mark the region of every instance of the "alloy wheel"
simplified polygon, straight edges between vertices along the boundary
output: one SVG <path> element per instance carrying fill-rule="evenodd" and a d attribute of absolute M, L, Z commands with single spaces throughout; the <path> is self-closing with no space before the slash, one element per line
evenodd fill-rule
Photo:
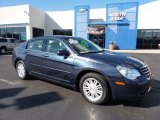
<path fill-rule="evenodd" d="M 25 76 L 25 71 L 26 73 L 25 68 L 25 66 L 21 63 L 20 62 L 17 66 L 17 72 L 19 77 L 22 78 Z"/>
<path fill-rule="evenodd" d="M 94 102 L 100 100 L 103 94 L 103 90 L 102 86 L 99 81 L 94 78 L 88 78 L 84 80 L 83 85 L 83 91 L 85 95 L 89 100 Z"/>

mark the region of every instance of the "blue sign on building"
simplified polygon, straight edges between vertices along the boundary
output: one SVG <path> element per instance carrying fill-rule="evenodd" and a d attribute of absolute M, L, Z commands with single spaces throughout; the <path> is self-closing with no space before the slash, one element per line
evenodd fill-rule
<path fill-rule="evenodd" d="M 90 6 L 79 6 L 75 7 L 75 36 L 83 37 L 84 38 L 88 39 L 87 30 L 89 22 L 89 18 Z"/>
<path fill-rule="evenodd" d="M 106 7 L 106 24 L 105 22 L 101 22 L 102 20 L 100 19 L 92 20 L 89 19 L 90 11 L 90 6 L 79 6 L 75 7 L 75 36 L 83 37 L 84 38 L 89 39 L 87 31 L 88 27 L 89 26 L 94 25 L 95 28 L 96 24 L 98 26 L 101 24 L 106 28 L 105 35 L 106 36 L 102 46 L 106 48 L 108 48 L 110 43 L 113 42 L 115 43 L 117 48 L 120 49 L 136 49 L 137 39 L 137 30 L 138 12 L 138 3 L 136 2 L 133 2 L 129 3 L 119 3 L 107 4 Z"/>
<path fill-rule="evenodd" d="M 106 38 L 105 47 L 108 48 L 109 44 L 113 41 L 116 45 L 118 49 L 136 49 L 137 37 L 137 28 L 138 10 L 138 3 L 116 3 L 114 4 L 107 4 L 106 11 L 107 9 L 106 22 L 107 25 L 106 30 Z"/>

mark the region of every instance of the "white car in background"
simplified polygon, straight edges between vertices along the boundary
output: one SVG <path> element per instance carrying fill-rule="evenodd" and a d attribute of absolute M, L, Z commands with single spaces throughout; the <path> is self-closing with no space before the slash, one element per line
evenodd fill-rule
<path fill-rule="evenodd" d="M 16 38 L 0 38 L 0 54 L 4 55 L 4 53 L 5 55 L 7 51 L 12 51 L 14 48 L 19 46 L 20 45 L 20 41 L 15 39 Z"/>

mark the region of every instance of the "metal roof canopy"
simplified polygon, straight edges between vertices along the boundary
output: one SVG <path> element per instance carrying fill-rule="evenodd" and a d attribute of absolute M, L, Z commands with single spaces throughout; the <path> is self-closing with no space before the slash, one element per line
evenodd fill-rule
<path fill-rule="evenodd" d="M 104 26 L 105 27 L 106 26 L 106 22 L 102 19 L 101 18 L 99 19 L 90 19 L 88 26 L 94 27 L 95 25 L 96 27 L 101 26 L 99 27 Z"/>

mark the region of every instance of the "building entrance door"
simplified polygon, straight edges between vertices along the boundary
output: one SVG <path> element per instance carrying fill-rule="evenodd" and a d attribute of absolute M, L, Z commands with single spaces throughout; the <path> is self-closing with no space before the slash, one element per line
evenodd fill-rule
<path fill-rule="evenodd" d="M 100 47 L 105 48 L 105 34 L 98 35 L 94 34 L 89 34 L 89 40 L 90 40 L 100 46 Z"/>
<path fill-rule="evenodd" d="M 103 26 L 96 26 L 94 27 L 88 27 L 88 32 L 89 40 L 90 40 L 98 45 L 103 48 L 105 48 L 105 34 L 106 36 L 105 29 L 107 27 Z"/>

